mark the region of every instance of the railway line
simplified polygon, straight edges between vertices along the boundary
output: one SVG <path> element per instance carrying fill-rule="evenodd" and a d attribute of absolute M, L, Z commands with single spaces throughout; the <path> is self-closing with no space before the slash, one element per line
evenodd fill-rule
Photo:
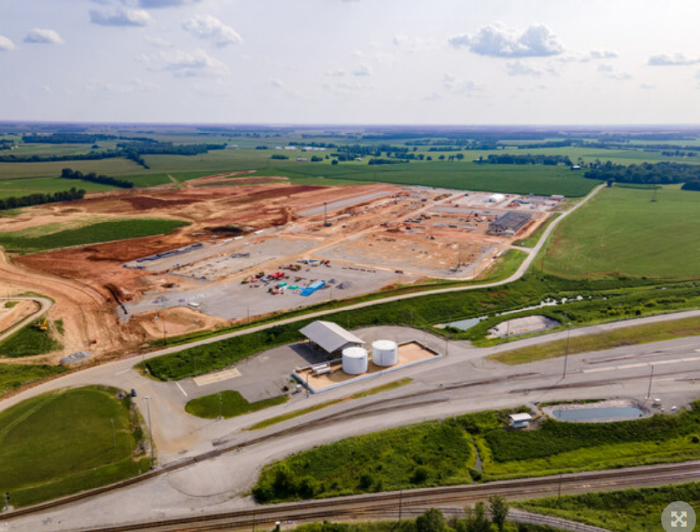
<path fill-rule="evenodd" d="M 277 522 L 306 522 L 325 519 L 344 520 L 364 518 L 394 518 L 414 515 L 432 507 L 459 509 L 465 505 L 487 499 L 490 495 L 499 494 L 511 499 L 533 498 L 563 494 L 610 490 L 641 486 L 659 485 L 700 479 L 700 461 L 659 466 L 651 466 L 598 472 L 491 482 L 491 483 L 420 489 L 281 504 L 238 511 L 97 528 L 84 529 L 80 532 L 138 532 L 143 531 L 166 532 L 199 532 L 236 529 L 257 526 L 269 526 Z M 541 522 L 548 521 L 543 516 Z"/>

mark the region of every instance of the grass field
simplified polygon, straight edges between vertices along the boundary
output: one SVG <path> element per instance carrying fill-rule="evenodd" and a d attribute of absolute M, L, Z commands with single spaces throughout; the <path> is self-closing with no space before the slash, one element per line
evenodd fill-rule
<path fill-rule="evenodd" d="M 27 325 L 0 343 L 0 358 L 16 358 L 46 354 L 61 348 L 61 344 L 54 338 L 51 330 L 43 331 L 36 328 L 31 325 Z"/>
<path fill-rule="evenodd" d="M 33 382 L 49 377 L 57 375 L 69 371 L 65 366 L 33 365 L 0 364 L 0 398 L 5 395 Z"/>
<path fill-rule="evenodd" d="M 13 506 L 24 506 L 85 490 L 128 478 L 148 469 L 150 460 L 133 454 L 142 438 L 139 419 L 129 397 L 120 400 L 116 396 L 116 390 L 92 387 L 55 392 L 35 397 L 0 413 L 0 491 L 10 492 Z"/>
<path fill-rule="evenodd" d="M 43 234 L 39 234 L 42 228 L 34 228 L 30 231 L 0 233 L 0 246 L 4 247 L 6 251 L 17 253 L 33 253 L 68 247 L 163 234 L 190 224 L 181 221 L 162 219 L 147 219 L 128 219 L 100 222 L 76 228 L 62 230 L 55 224 L 50 224 L 43 228 Z"/>
<path fill-rule="evenodd" d="M 222 417 L 227 419 L 254 412 L 277 405 L 283 404 L 288 401 L 288 396 L 284 395 L 250 403 L 237 391 L 226 390 L 222 392 L 206 396 L 191 400 L 186 404 L 185 409 L 189 414 L 202 418 L 211 419 Z"/>
<path fill-rule="evenodd" d="M 96 192 L 102 192 L 116 189 L 114 187 L 83 181 L 78 182 L 54 177 L 49 177 L 45 178 L 18 179 L 8 180 L 0 180 L 0 199 L 11 197 L 18 197 L 28 195 L 35 193 L 51 193 L 68 190 L 74 187 L 78 189 L 82 189 L 89 193 Z"/>
<path fill-rule="evenodd" d="M 622 275 L 667 278 L 700 278 L 700 248 L 697 237 L 700 232 L 700 194 L 690 191 L 682 191 L 677 187 L 665 187 L 657 192 L 658 201 L 652 202 L 652 191 L 613 187 L 604 189 L 593 199 L 562 222 L 551 237 L 544 263 L 545 271 L 556 275 L 576 278 L 596 276 L 615 276 Z"/>
<path fill-rule="evenodd" d="M 661 530 L 660 517 L 665 507 L 673 501 L 685 501 L 696 509 L 700 504 L 700 483 L 694 483 L 648 488 L 621 490 L 617 491 L 564 496 L 512 502 L 514 506 L 529 511 L 585 523 L 616 532 L 648 532 L 652 530 Z"/>
<path fill-rule="evenodd" d="M 700 321 L 696 318 L 689 318 L 685 319 L 624 328 L 612 331 L 578 337 L 569 338 L 568 354 L 574 354 L 595 351 L 630 345 L 666 340 L 683 337 L 700 335 Z M 558 340 L 552 342 L 491 355 L 487 358 L 509 365 L 521 364 L 564 356 L 566 352 L 566 340 Z"/>
<path fill-rule="evenodd" d="M 346 439 L 296 454 L 268 466 L 262 472 L 253 493 L 260 502 L 331 496 L 365 492 L 402 489 L 418 485 L 446 485 L 459 482 L 486 481 L 640 465 L 697 459 L 700 455 L 700 437 L 697 430 L 700 414 L 695 403 L 695 410 L 616 423 L 567 423 L 548 418 L 537 430 L 523 431 L 505 430 L 511 410 L 477 412 L 438 422 L 423 423 Z M 475 458 L 472 440 L 477 444 L 484 472 L 472 471 Z"/>

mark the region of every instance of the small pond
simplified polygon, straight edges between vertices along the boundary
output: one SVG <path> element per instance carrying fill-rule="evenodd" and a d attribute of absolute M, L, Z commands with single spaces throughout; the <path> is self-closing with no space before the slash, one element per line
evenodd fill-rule
<path fill-rule="evenodd" d="M 552 410 L 552 416 L 561 421 L 577 422 L 590 421 L 616 421 L 641 418 L 644 414 L 642 410 L 634 406 L 629 405 L 627 406 L 591 407 L 579 408 L 556 409 Z"/>

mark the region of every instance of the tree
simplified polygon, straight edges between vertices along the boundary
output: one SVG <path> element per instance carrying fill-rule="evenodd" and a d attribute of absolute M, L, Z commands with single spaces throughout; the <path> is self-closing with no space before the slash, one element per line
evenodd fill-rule
<path fill-rule="evenodd" d="M 489 532 L 490 528 L 490 524 L 487 517 L 487 505 L 483 502 L 479 502 L 475 504 L 474 508 L 466 507 L 465 512 L 467 516 L 467 522 L 469 532 Z"/>
<path fill-rule="evenodd" d="M 441 512 L 437 509 L 431 508 L 417 518 L 415 524 L 416 532 L 444 532 L 447 528 L 447 523 Z"/>
<path fill-rule="evenodd" d="M 506 500 L 500 495 L 496 494 L 489 498 L 489 502 L 491 518 L 493 522 L 498 528 L 500 532 L 503 532 L 506 520 L 509 510 L 509 506 Z"/>
<path fill-rule="evenodd" d="M 338 165 L 339 163 L 338 164 L 338 159 L 333 159 L 331 163 L 333 165 Z"/>

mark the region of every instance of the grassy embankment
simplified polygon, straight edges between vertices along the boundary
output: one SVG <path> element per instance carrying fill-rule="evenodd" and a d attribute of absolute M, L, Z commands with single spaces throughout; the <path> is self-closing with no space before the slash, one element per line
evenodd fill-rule
<path fill-rule="evenodd" d="M 24 327 L 4 340 L 0 342 L 0 358 L 16 358 L 40 355 L 61 349 L 62 345 L 55 337 L 52 330 L 41 331 L 30 324 Z"/>
<path fill-rule="evenodd" d="M 580 522 L 618 532 L 648 532 L 655 529 L 661 529 L 660 518 L 665 507 L 673 501 L 685 501 L 696 509 L 700 504 L 700 483 L 695 483 L 597 493 L 589 493 L 578 495 L 568 495 L 557 498 L 553 497 L 523 501 L 513 501 L 513 505 L 524 510 Z"/>
<path fill-rule="evenodd" d="M 392 382 L 344 397 L 322 403 L 306 408 L 286 413 L 281 415 L 266 419 L 252 426 L 247 430 L 257 430 L 266 428 L 295 418 L 351 400 L 363 398 L 387 391 L 393 390 L 410 383 L 414 380 L 410 378 L 405 378 Z"/>
<path fill-rule="evenodd" d="M 0 233 L 0 246 L 4 247 L 6 251 L 14 253 L 33 253 L 68 247 L 92 244 L 164 234 L 189 224 L 183 221 L 162 219 L 126 219 L 122 220 L 105 221 L 62 230 L 60 224 L 52 224 L 23 231 Z"/>
<path fill-rule="evenodd" d="M 31 383 L 66 372 L 68 368 L 62 366 L 34 365 L 0 364 L 0 398 Z"/>
<path fill-rule="evenodd" d="M 504 430 L 511 410 L 491 411 L 468 414 L 440 422 L 430 422 L 354 437 L 299 453 L 264 468 L 253 492 L 260 502 L 267 502 L 339 495 L 521 477 L 550 475 L 559 473 L 612 468 L 666 462 L 676 462 L 700 458 L 700 437 L 698 433 L 699 412 L 697 403 L 694 411 L 684 411 L 675 415 L 655 415 L 649 418 L 613 423 L 566 423 L 547 418 L 538 430 L 524 431 Z M 476 442 L 483 464 L 483 473 L 472 469 L 476 456 L 471 438 Z"/>
<path fill-rule="evenodd" d="M 285 403 L 289 398 L 285 395 L 279 396 L 251 403 L 249 402 L 237 391 L 225 390 L 223 392 L 206 396 L 191 400 L 186 404 L 185 409 L 189 414 L 202 418 L 211 419 L 222 417 L 226 419 L 258 411 L 267 408 Z"/>
<path fill-rule="evenodd" d="M 24 506 L 59 497 L 111 483 L 134 476 L 148 469 L 150 463 L 143 453 L 134 454 L 143 439 L 139 416 L 129 397 L 120 400 L 116 396 L 117 390 L 93 387 L 55 392 L 24 401 L 0 414 L 0 491 L 10 492 L 13 506 Z"/>

